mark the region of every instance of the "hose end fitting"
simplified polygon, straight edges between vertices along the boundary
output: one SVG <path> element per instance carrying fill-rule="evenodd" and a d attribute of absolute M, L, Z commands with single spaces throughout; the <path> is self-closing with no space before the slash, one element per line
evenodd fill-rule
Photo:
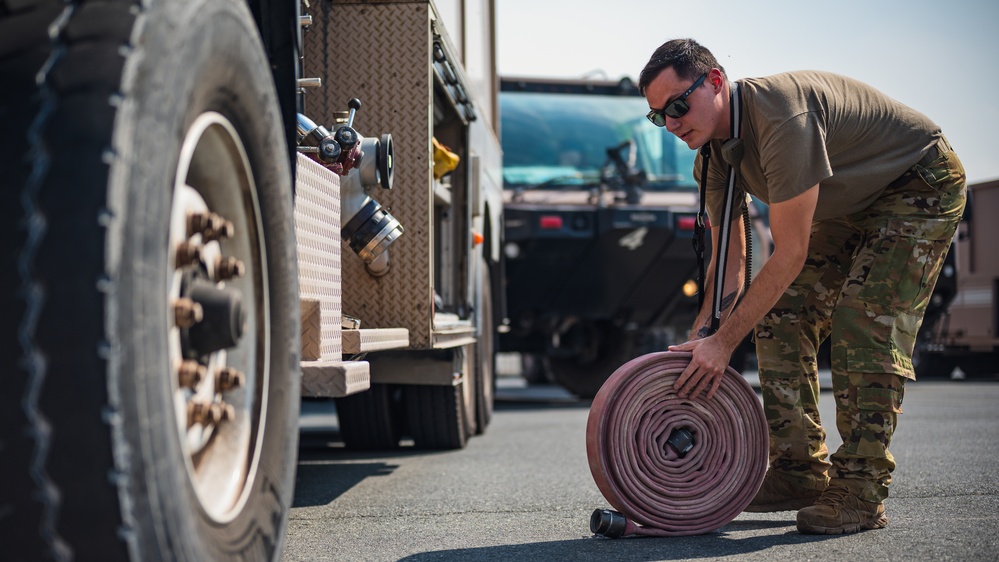
<path fill-rule="evenodd" d="M 592 533 L 609 538 L 619 538 L 625 535 L 627 524 L 627 519 L 621 514 L 612 510 L 602 509 L 598 509 L 593 512 L 590 521 L 590 529 Z"/>

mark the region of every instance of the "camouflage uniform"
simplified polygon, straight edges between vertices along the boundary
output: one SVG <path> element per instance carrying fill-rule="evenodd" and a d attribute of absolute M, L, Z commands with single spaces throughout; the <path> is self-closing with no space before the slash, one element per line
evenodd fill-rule
<path fill-rule="evenodd" d="M 804 487 L 823 489 L 831 477 L 848 486 L 861 499 L 877 503 L 886 498 L 895 462 L 888 449 L 901 409 L 905 380 L 915 377 L 911 361 L 916 334 L 966 203 L 965 175 L 962 163 L 941 139 L 939 157 L 924 166 L 917 165 L 890 186 L 863 212 L 813 223 L 806 266 L 770 312 L 759 323 L 755 332 L 764 405 L 771 436 L 771 467 Z M 833 389 L 837 408 L 836 424 L 844 444 L 829 458 L 818 409 L 819 389 L 816 359 L 817 346 L 827 337 L 831 337 Z"/>

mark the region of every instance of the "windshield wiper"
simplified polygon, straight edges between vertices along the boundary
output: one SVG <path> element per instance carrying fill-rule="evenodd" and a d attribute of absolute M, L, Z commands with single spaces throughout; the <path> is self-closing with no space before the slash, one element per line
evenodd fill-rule
<path fill-rule="evenodd" d="M 512 189 L 514 193 L 513 198 L 515 200 L 519 199 L 522 193 L 526 191 L 553 188 L 553 187 L 564 188 L 568 187 L 584 189 L 589 188 L 599 183 L 599 176 L 593 173 L 577 173 L 557 176 L 548 179 L 544 181 L 532 184 L 523 184 L 515 185 Z"/>
<path fill-rule="evenodd" d="M 612 182 L 612 174 L 616 171 L 617 178 L 622 182 L 625 193 L 624 200 L 630 204 L 640 204 L 642 193 L 642 187 L 648 182 L 648 176 L 643 169 L 635 167 L 636 147 L 635 141 L 631 139 L 616 146 L 606 148 L 607 162 L 602 169 L 602 184 L 609 186 Z M 626 149 L 630 157 L 626 160 L 622 154 Z"/>

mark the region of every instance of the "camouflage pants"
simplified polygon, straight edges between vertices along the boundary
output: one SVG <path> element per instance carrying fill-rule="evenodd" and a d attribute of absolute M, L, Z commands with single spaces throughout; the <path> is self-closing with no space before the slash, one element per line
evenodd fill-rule
<path fill-rule="evenodd" d="M 905 379 L 914 378 L 911 356 L 919 326 L 966 203 L 965 174 L 959 158 L 950 150 L 925 166 L 915 165 L 909 178 L 894 183 L 868 208 L 853 215 L 813 223 L 805 267 L 769 313 L 759 323 L 755 332 L 764 406 L 770 430 L 770 460 L 772 469 L 804 486 L 821 489 L 833 477 L 867 501 L 880 501 L 887 497 L 895 462 L 888 449 L 901 410 Z M 833 389 L 837 414 L 836 425 L 844 443 L 830 458 L 818 409 L 819 391 L 816 358 L 818 346 L 831 337 Z"/>

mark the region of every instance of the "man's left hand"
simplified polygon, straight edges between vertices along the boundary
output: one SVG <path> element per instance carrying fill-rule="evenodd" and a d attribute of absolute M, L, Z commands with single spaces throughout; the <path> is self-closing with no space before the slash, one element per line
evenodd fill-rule
<path fill-rule="evenodd" d="M 674 387 L 679 398 L 695 397 L 708 388 L 707 398 L 711 400 L 720 385 L 723 374 L 726 370 L 733 350 L 728 348 L 716 335 L 703 338 L 668 347 L 669 351 L 691 352 L 692 356 L 690 362 L 675 382 Z"/>

